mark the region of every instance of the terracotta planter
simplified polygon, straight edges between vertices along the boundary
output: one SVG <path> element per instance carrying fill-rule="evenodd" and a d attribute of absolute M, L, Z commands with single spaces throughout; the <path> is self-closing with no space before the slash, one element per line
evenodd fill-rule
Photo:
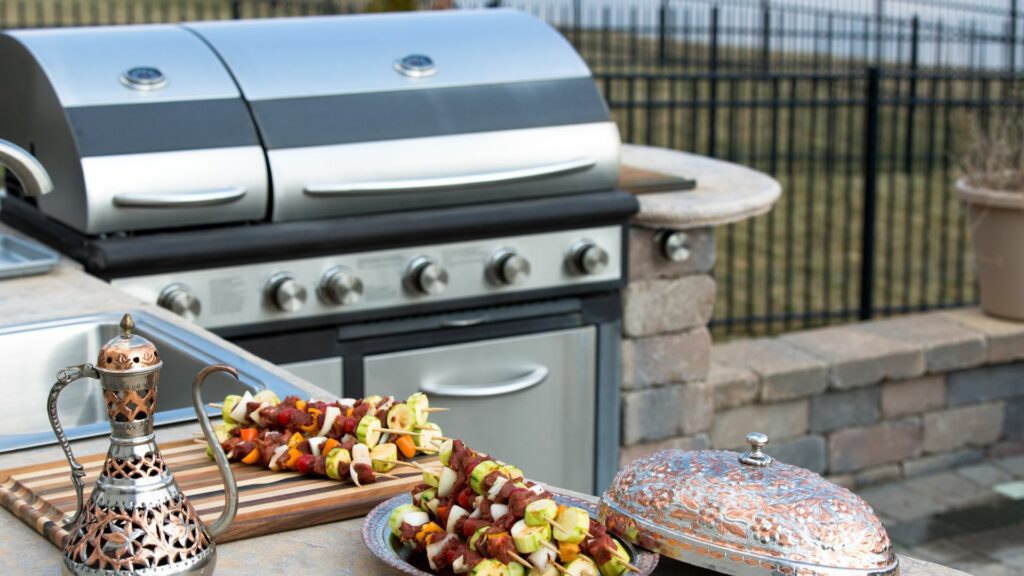
<path fill-rule="evenodd" d="M 956 182 L 957 191 L 969 207 L 968 221 L 975 255 L 975 262 L 980 284 L 982 309 L 989 314 L 1015 320 L 1024 321 L 1024 193 L 986 189 L 972 185 L 964 177 Z"/>

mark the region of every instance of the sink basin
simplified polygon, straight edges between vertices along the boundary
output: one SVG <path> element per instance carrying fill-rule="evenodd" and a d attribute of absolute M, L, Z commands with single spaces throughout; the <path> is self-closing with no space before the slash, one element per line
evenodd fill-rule
<path fill-rule="evenodd" d="M 46 413 L 47 397 L 59 371 L 69 366 L 95 362 L 101 345 L 119 333 L 120 314 L 102 314 L 0 328 L 0 372 L 3 376 L 3 404 L 8 407 L 0 421 L 0 453 L 28 447 L 57 443 Z M 205 401 L 220 402 L 227 395 L 269 388 L 283 398 L 288 395 L 306 396 L 304 392 L 234 353 L 212 344 L 181 328 L 143 312 L 131 311 L 136 327 L 135 331 L 155 343 L 163 360 L 155 419 L 156 426 L 196 419 L 191 398 L 192 383 L 197 373 L 208 364 L 225 363 L 238 369 L 239 381 L 224 373 L 214 373 L 204 382 L 203 395 Z M 68 439 L 105 435 L 110 432 L 99 380 L 80 379 L 64 389 L 59 400 L 58 413 Z M 209 409 L 209 414 L 220 414 L 217 410 Z"/>

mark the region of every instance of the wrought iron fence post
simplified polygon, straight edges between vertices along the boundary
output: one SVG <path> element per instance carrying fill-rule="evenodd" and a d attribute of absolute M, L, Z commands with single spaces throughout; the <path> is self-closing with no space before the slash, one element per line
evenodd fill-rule
<path fill-rule="evenodd" d="M 918 81 L 917 74 L 919 70 L 919 57 L 920 23 L 919 18 L 916 14 L 912 19 L 911 50 L 910 60 L 909 97 L 907 105 L 906 128 L 904 144 L 904 167 L 907 174 L 911 174 L 913 161 L 914 139 L 914 123 L 916 107 Z"/>
<path fill-rule="evenodd" d="M 719 8 L 716 4 L 711 10 L 710 42 L 709 71 L 711 79 L 708 105 L 709 123 L 707 155 L 714 157 L 716 153 L 717 135 L 717 121 L 718 81 L 715 76 L 718 72 L 719 62 Z"/>
<path fill-rule="evenodd" d="M 241 0 L 231 0 L 231 11 L 232 19 L 237 20 L 242 18 L 241 9 Z"/>
<path fill-rule="evenodd" d="M 1008 58 L 1008 74 L 1012 77 L 1016 71 L 1017 32 L 1019 13 L 1019 0 L 1010 0 L 1010 9 L 1008 27 L 1009 25 L 1008 36 L 1009 51 Z"/>
<path fill-rule="evenodd" d="M 771 65 L 771 11 L 769 2 L 765 0 L 762 5 L 762 36 L 761 40 L 762 58 L 762 72 L 766 73 L 770 71 Z"/>
<path fill-rule="evenodd" d="M 666 63 L 667 39 L 668 13 L 668 0 L 661 0 L 659 11 L 658 48 L 658 62 L 663 67 Z"/>
<path fill-rule="evenodd" d="M 879 161 L 880 71 L 879 67 L 869 67 L 867 71 L 867 86 L 865 106 L 864 161 L 864 186 L 862 236 L 859 319 L 864 320 L 870 319 L 873 314 L 873 299 L 875 272 L 875 242 L 877 207 L 876 209 Z"/>
<path fill-rule="evenodd" d="M 574 37 L 575 43 L 578 49 L 581 48 L 582 25 L 581 21 L 582 17 L 582 0 L 574 0 L 573 5 L 573 17 Z"/>

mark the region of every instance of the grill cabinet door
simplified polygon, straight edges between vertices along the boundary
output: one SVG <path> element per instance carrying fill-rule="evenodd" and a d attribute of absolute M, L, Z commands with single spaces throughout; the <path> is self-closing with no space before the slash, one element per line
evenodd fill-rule
<path fill-rule="evenodd" d="M 596 335 L 593 326 L 574 329 L 369 356 L 365 362 L 365 394 L 394 395 L 402 399 L 417 391 L 426 391 L 434 405 L 448 407 L 451 411 L 431 414 L 431 419 L 441 426 L 446 436 L 460 438 L 473 448 L 520 467 L 529 478 L 552 485 L 592 494 L 594 473 Z"/>

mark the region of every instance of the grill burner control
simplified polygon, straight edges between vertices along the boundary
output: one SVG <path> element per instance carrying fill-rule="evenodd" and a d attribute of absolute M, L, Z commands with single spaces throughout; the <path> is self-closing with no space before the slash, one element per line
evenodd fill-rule
<path fill-rule="evenodd" d="M 266 291 L 267 296 L 271 303 L 278 309 L 285 312 L 296 312 L 302 308 L 307 298 L 306 288 L 301 284 L 289 273 L 279 273 L 272 277 L 267 284 Z"/>
<path fill-rule="evenodd" d="M 345 267 L 334 267 L 326 272 L 321 279 L 320 288 L 320 294 L 325 301 L 341 306 L 354 304 L 361 299 L 364 289 L 362 280 Z"/>
<path fill-rule="evenodd" d="M 184 285 L 177 283 L 168 286 L 162 290 L 158 298 L 157 304 L 162 307 L 190 321 L 196 320 L 201 312 L 201 304 L 199 299 L 191 289 Z"/>
<path fill-rule="evenodd" d="M 609 262 L 609 253 L 592 241 L 588 240 L 579 240 L 570 250 L 567 261 L 568 267 L 575 273 L 581 275 L 593 275 L 602 273 L 607 267 Z"/>
<path fill-rule="evenodd" d="M 413 260 L 406 269 L 405 282 L 408 288 L 415 292 L 427 295 L 436 295 L 441 293 L 446 289 L 449 279 L 448 273 L 442 265 L 431 257 L 420 256 Z"/>
<path fill-rule="evenodd" d="M 362 251 L 331 254 L 185 271 L 114 279 L 111 284 L 144 301 L 160 304 L 208 328 L 237 327 L 317 319 L 332 323 L 342 316 L 363 315 L 407 307 L 433 307 L 436 303 L 454 309 L 453 303 L 473 301 L 473 306 L 488 306 L 523 301 L 536 294 L 565 290 L 565 295 L 594 290 L 594 286 L 622 282 L 624 253 L 622 225 L 601 226 Z"/>
<path fill-rule="evenodd" d="M 522 283 L 530 276 L 531 266 L 529 260 L 510 248 L 503 248 L 493 254 L 488 264 L 487 273 L 489 280 L 493 283 L 499 285 L 514 285 Z"/>

